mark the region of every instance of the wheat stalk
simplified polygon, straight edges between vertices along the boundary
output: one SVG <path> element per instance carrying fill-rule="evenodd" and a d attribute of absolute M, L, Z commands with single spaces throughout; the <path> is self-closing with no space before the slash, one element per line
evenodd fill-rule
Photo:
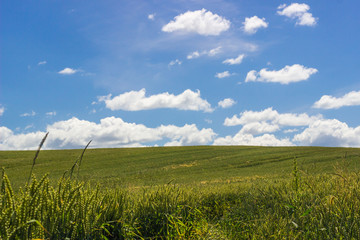
<path fill-rule="evenodd" d="M 49 133 L 48 131 L 41 141 L 37 150 L 34 158 L 33 161 L 31 169 L 28 180 L 27 185 L 29 184 L 31 177 L 34 166 L 36 162 L 36 160 L 39 154 L 40 150 L 44 143 Z"/>

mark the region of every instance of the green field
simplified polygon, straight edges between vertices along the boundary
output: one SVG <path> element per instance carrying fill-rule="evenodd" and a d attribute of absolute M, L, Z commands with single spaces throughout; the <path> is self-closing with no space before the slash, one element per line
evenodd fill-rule
<path fill-rule="evenodd" d="M 75 167 L 70 180 L 69 171 L 81 154 L 82 150 L 61 150 L 41 151 L 34 166 L 33 173 L 35 177 L 27 184 L 34 157 L 36 151 L 0 151 L 0 166 L 5 169 L 0 186 L 0 239 L 360 239 L 360 148 L 288 147 L 246 147 L 198 146 L 196 147 L 167 147 L 112 149 L 87 149 L 79 169 Z"/>
<path fill-rule="evenodd" d="M 360 169 L 360 149 L 354 148 L 293 147 L 276 147 L 199 146 L 195 147 L 167 147 L 108 149 L 87 149 L 82 162 L 79 176 L 80 180 L 103 184 L 108 186 L 135 187 L 150 186 L 168 183 L 187 184 L 210 182 L 239 181 L 243 178 L 256 176 L 269 178 L 286 177 L 291 175 L 293 160 L 296 157 L 300 171 L 309 174 L 330 173 L 334 171 L 334 164 L 346 160 L 349 169 Z M 38 177 L 50 172 L 50 179 L 59 179 L 65 171 L 70 169 L 82 152 L 81 150 L 59 150 L 41 151 L 34 167 L 34 172 Z M 4 167 L 14 186 L 21 186 L 27 181 L 35 151 L 0 151 L 0 166 Z"/>

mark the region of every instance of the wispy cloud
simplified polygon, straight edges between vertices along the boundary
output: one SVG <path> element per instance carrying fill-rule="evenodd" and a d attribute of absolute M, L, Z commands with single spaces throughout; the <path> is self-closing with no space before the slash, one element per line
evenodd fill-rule
<path fill-rule="evenodd" d="M 39 65 L 43 65 L 47 63 L 47 61 L 41 61 L 37 64 Z"/>
<path fill-rule="evenodd" d="M 49 116 L 56 116 L 57 112 L 56 114 L 56 111 L 51 111 L 53 112 L 47 112 L 46 115 Z"/>
<path fill-rule="evenodd" d="M 245 56 L 244 54 L 240 54 L 238 57 L 234 58 L 230 58 L 223 61 L 223 64 L 235 65 L 236 64 L 241 64 L 241 63 Z"/>
<path fill-rule="evenodd" d="M 4 107 L 0 105 L 0 116 L 2 116 L 4 114 L 5 110 L 5 108 Z"/>
<path fill-rule="evenodd" d="M 215 75 L 216 78 L 221 78 L 219 79 L 229 77 L 232 75 L 234 74 L 232 74 L 228 71 L 223 71 L 225 72 L 217 73 Z"/>
<path fill-rule="evenodd" d="M 195 51 L 193 52 L 189 54 L 188 53 L 187 59 L 192 59 L 200 57 L 200 53 L 197 51 Z"/>
<path fill-rule="evenodd" d="M 201 52 L 197 51 L 191 52 L 193 53 L 188 54 L 187 59 L 192 59 L 197 58 L 201 56 L 206 55 L 211 57 L 216 55 L 220 53 L 221 53 L 221 51 L 222 47 L 221 46 L 214 48 L 215 49 L 205 50 Z"/>
<path fill-rule="evenodd" d="M 176 65 L 181 65 L 182 63 L 180 60 L 176 59 L 177 60 L 172 60 L 169 64 L 169 66 L 172 66 L 178 64 Z"/>
<path fill-rule="evenodd" d="M 32 124 L 28 125 L 23 129 L 27 130 L 34 127 L 34 125 Z"/>
<path fill-rule="evenodd" d="M 32 111 L 30 112 L 32 113 L 24 113 L 19 116 L 23 117 L 31 117 L 36 115 L 36 112 Z"/>
<path fill-rule="evenodd" d="M 173 21 L 171 21 L 167 24 L 162 27 L 162 31 L 167 32 L 176 32 L 195 33 L 206 36 L 211 35 L 218 35 L 222 32 L 228 30 L 230 26 L 230 21 L 218 15 L 206 10 L 205 8 L 201 10 L 193 11 L 188 11 L 175 17 Z"/>

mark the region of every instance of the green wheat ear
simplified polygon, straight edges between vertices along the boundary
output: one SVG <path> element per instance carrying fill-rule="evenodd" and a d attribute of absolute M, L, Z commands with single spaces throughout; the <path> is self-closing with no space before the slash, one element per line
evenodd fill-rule
<path fill-rule="evenodd" d="M 31 169 L 28 180 L 27 184 L 28 186 L 31 178 L 31 177 L 34 166 L 36 162 L 36 160 L 39 154 L 40 150 L 44 143 L 49 133 L 48 131 L 41 141 L 37 150 L 34 158 L 33 161 Z"/>
<path fill-rule="evenodd" d="M 75 162 L 73 166 L 71 167 L 70 172 L 70 179 L 71 179 L 73 172 L 76 166 L 78 167 L 78 172 L 77 177 L 79 176 L 79 172 L 82 161 L 83 156 L 86 150 L 92 141 L 93 140 L 90 140 L 83 150 L 81 155 L 80 156 Z M 64 173 L 64 177 L 65 175 L 67 171 Z"/>

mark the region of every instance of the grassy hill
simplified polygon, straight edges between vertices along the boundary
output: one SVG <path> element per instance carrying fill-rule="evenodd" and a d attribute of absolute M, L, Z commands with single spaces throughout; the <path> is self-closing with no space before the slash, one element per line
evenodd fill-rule
<path fill-rule="evenodd" d="M 286 177 L 290 175 L 292 170 L 293 160 L 296 156 L 299 170 L 306 174 L 330 173 L 334 171 L 334 165 L 344 164 L 350 169 L 360 169 L 360 149 L 356 148 L 293 147 L 262 147 L 240 146 L 194 146 L 190 147 L 162 147 L 140 148 L 106 149 L 90 149 L 86 150 L 81 166 L 79 177 L 81 180 L 104 184 L 110 187 L 117 186 L 127 186 L 134 187 L 160 185 L 170 182 L 180 184 L 194 184 L 213 182 L 219 182 L 240 181 L 245 178 L 264 177 L 271 178 Z M 39 177 L 49 172 L 51 179 L 59 179 L 64 173 L 71 168 L 75 161 L 81 154 L 82 149 L 77 150 L 41 150 L 33 172 Z M 27 181 L 35 151 L 0 151 L 0 167 L 5 167 L 7 174 L 15 187 L 23 185 Z"/>
<path fill-rule="evenodd" d="M 69 150 L 41 151 L 33 172 L 38 176 L 27 183 L 35 151 L 0 151 L 0 166 L 6 169 L 0 184 L 0 239 L 220 239 L 360 239 L 360 149 L 352 148 L 292 147 L 242 147 L 198 146 L 196 147 L 165 147 L 121 149 L 90 149 L 85 152 L 78 178 L 61 178 L 69 175 L 69 170 L 81 154 L 82 150 Z M 77 168 L 73 174 L 77 177 Z"/>

